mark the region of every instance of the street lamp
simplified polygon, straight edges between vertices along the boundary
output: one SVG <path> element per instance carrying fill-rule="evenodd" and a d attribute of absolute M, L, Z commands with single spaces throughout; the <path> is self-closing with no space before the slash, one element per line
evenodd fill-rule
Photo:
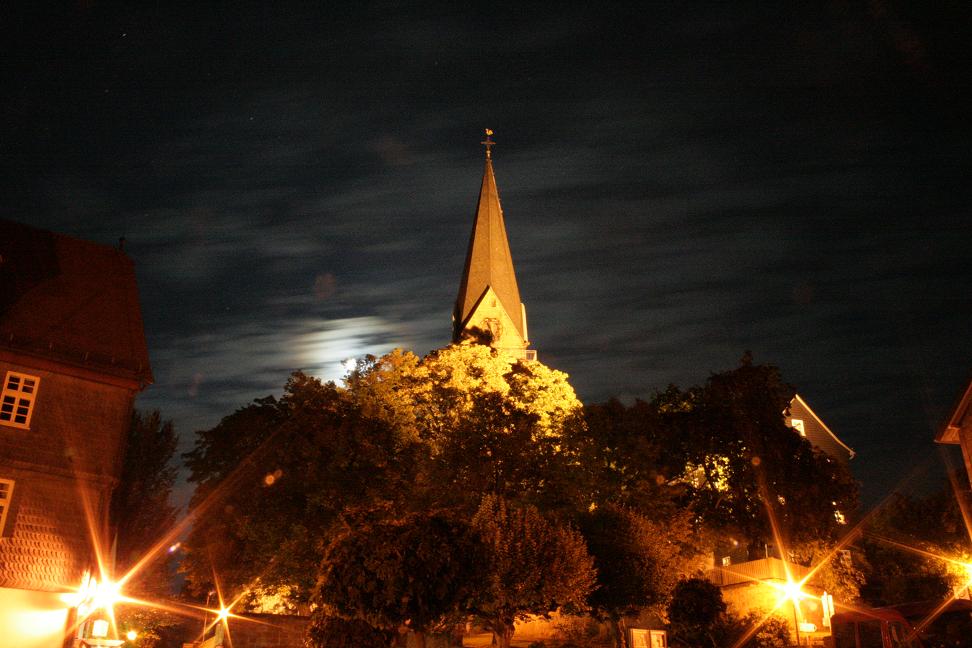
<path fill-rule="evenodd" d="M 790 580 L 781 588 L 785 597 L 791 601 L 793 608 L 794 628 L 797 647 L 801 644 L 799 616 L 799 600 L 805 596 L 801 589 L 801 583 Z"/>

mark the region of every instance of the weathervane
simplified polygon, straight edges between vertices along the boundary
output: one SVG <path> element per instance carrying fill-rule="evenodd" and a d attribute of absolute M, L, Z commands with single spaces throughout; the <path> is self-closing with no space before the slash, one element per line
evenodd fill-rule
<path fill-rule="evenodd" d="M 486 128 L 485 131 L 486 139 L 480 143 L 485 146 L 486 150 L 486 158 L 489 159 L 491 158 L 491 147 L 496 144 L 490 139 L 493 134 L 493 130 Z"/>

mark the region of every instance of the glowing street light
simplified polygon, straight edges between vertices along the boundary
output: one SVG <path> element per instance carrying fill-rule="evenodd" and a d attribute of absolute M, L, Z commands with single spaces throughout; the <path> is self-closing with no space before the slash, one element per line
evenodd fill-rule
<path fill-rule="evenodd" d="M 801 589 L 805 581 L 794 581 L 788 576 L 786 584 L 775 586 L 780 592 L 780 596 L 777 603 L 777 609 L 787 601 L 791 602 L 793 609 L 794 628 L 796 639 L 796 645 L 799 646 L 801 642 L 799 614 L 800 610 L 799 605 L 800 600 L 808 597 Z"/>
<path fill-rule="evenodd" d="M 98 619 L 93 621 L 91 628 L 91 635 L 95 638 L 106 638 L 109 630 L 109 622 L 104 619 Z"/>
<path fill-rule="evenodd" d="M 138 636 L 138 635 L 137 631 L 133 630 L 129 630 L 125 635 L 127 640 L 130 641 L 135 641 L 135 640 Z"/>

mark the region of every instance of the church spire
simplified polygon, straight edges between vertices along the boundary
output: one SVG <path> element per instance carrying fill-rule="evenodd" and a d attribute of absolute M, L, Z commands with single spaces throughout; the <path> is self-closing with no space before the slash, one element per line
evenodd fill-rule
<path fill-rule="evenodd" d="M 468 334 L 476 335 L 475 329 L 489 337 L 492 346 L 522 358 L 535 358 L 535 352 L 527 350 L 528 342 L 525 307 L 521 303 L 492 164 L 491 149 L 496 143 L 491 140 L 492 130 L 486 129 L 486 138 L 482 143 L 486 149 L 484 173 L 470 241 L 453 317 L 453 340 L 458 341 Z"/>

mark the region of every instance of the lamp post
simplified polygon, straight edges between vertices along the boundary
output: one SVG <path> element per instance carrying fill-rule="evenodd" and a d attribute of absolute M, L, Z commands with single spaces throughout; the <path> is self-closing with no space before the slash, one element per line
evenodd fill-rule
<path fill-rule="evenodd" d="M 796 645 L 800 647 L 801 641 L 800 631 L 799 627 L 798 612 L 799 601 L 798 597 L 794 596 L 791 599 L 793 606 L 794 625 L 796 640 Z"/>
<path fill-rule="evenodd" d="M 205 634 L 207 627 L 207 618 L 208 614 L 205 610 L 203 614 L 202 629 L 202 634 L 201 639 L 205 639 Z M 211 598 L 216 591 L 210 590 L 207 594 L 206 602 L 205 603 L 204 608 L 208 610 Z"/>

